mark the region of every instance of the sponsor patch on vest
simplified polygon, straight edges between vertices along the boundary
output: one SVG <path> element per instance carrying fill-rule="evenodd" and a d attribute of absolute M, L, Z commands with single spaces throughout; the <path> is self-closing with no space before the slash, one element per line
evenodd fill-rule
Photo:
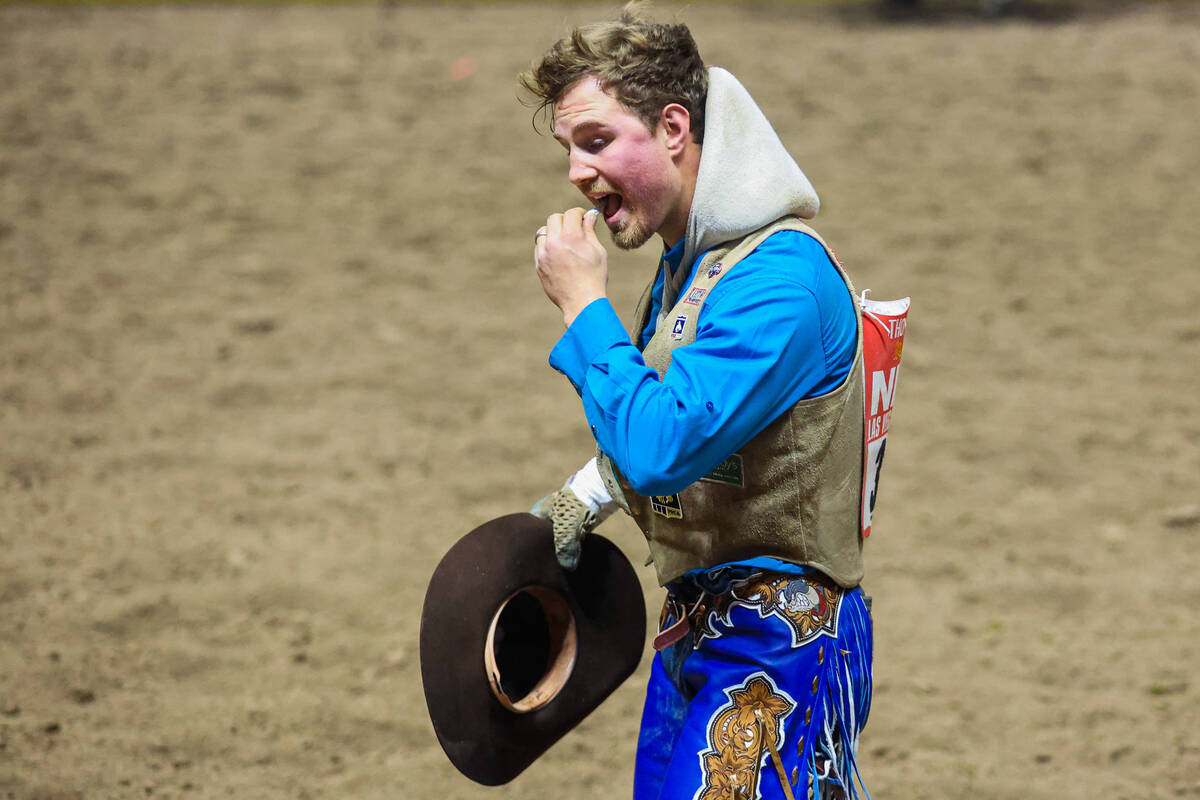
<path fill-rule="evenodd" d="M 707 273 L 707 277 L 713 278 L 720 274 L 723 268 L 722 264 L 719 262 L 710 267 Z"/>
<path fill-rule="evenodd" d="M 683 514 L 682 509 L 678 494 L 668 496 L 654 496 L 650 497 L 652 510 L 656 513 L 669 519 L 683 519 Z"/>
<path fill-rule="evenodd" d="M 707 289 L 699 288 L 692 288 L 684 300 L 685 303 L 695 305 L 699 305 L 702 300 L 707 293 Z"/>
<path fill-rule="evenodd" d="M 674 321 L 671 333 L 671 338 L 677 341 L 683 339 L 685 326 L 687 321 L 687 315 L 677 315 Z"/>
<path fill-rule="evenodd" d="M 743 460 L 740 454 L 735 453 L 728 457 L 709 473 L 703 476 L 701 480 L 727 484 L 744 488 Z"/>

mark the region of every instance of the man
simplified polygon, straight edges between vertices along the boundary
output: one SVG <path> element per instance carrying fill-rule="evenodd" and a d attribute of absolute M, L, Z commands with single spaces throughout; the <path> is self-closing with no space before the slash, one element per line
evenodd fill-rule
<path fill-rule="evenodd" d="M 668 591 L 643 715 L 634 780 L 634 800 L 822 797 L 857 797 L 855 746 L 870 704 L 872 632 L 862 578 L 863 390 L 861 320 L 850 282 L 822 242 L 799 220 L 816 215 L 818 197 L 745 89 L 725 70 L 705 68 L 687 26 L 655 24 L 639 16 L 629 5 L 618 21 L 585 26 L 557 43 L 521 80 L 552 115 L 552 133 L 568 153 L 568 177 L 594 207 L 552 214 L 534 236 L 536 272 L 549 299 L 561 310 L 566 329 L 549 360 L 577 389 L 600 454 L 533 510 L 553 521 L 558 560 L 573 569 L 581 537 L 618 506 L 628 510 L 646 535 L 660 581 Z M 637 311 L 631 339 L 605 296 L 608 262 L 594 228 L 601 217 L 619 248 L 637 248 L 657 234 L 665 246 L 658 270 Z"/>

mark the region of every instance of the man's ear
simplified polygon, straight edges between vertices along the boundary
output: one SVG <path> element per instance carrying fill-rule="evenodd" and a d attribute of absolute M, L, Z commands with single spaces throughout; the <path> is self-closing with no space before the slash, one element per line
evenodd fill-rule
<path fill-rule="evenodd" d="M 659 127 L 665 138 L 665 143 L 671 156 L 678 156 L 692 140 L 690 125 L 690 114 L 685 107 L 677 103 L 666 104 L 660 113 Z"/>

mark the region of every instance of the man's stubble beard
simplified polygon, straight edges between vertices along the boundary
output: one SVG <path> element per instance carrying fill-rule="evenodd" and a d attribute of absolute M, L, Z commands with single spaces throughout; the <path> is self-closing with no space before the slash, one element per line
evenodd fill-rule
<path fill-rule="evenodd" d="M 653 236 L 654 232 L 636 218 L 631 218 L 627 223 L 611 231 L 614 242 L 618 248 L 625 250 L 633 250 L 642 246 Z"/>

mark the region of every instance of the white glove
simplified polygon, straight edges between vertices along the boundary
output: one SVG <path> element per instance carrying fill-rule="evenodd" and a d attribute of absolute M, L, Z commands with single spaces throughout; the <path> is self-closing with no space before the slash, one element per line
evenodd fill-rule
<path fill-rule="evenodd" d="M 573 570 L 577 568 L 583 537 L 614 512 L 617 506 L 607 491 L 599 474 L 595 457 L 578 472 L 569 478 L 562 488 L 538 501 L 531 510 L 532 515 L 549 520 L 552 524 L 556 558 L 564 569 Z"/>

